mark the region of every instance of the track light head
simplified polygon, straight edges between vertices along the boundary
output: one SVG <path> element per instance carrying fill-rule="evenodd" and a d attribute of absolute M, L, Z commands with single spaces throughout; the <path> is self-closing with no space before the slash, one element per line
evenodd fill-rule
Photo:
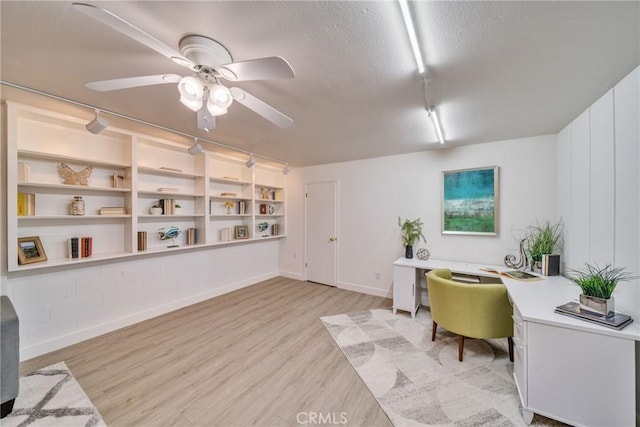
<path fill-rule="evenodd" d="M 282 171 L 283 174 L 286 175 L 290 172 L 290 168 L 288 162 L 287 163 L 286 161 L 285 166 Z"/>
<path fill-rule="evenodd" d="M 195 144 L 188 149 L 189 154 L 194 155 L 194 156 L 200 153 L 204 152 L 204 150 L 202 146 L 198 143 L 196 142 Z"/>
<path fill-rule="evenodd" d="M 254 157 L 253 159 L 253 154 L 251 153 L 248 161 L 245 163 L 246 167 L 250 168 L 254 166 L 255 162 Z"/>
<path fill-rule="evenodd" d="M 99 116 L 99 110 L 95 110 L 95 115 L 94 119 L 85 126 L 88 131 L 94 134 L 98 134 L 108 126 L 107 120 Z"/>

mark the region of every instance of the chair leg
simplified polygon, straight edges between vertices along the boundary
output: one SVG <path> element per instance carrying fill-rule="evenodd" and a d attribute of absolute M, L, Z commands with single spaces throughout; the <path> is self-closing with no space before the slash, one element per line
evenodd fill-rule
<path fill-rule="evenodd" d="M 509 358 L 511 362 L 514 362 L 514 350 L 513 345 L 514 345 L 513 341 L 513 337 L 508 337 L 508 344 L 509 354 Z"/>
<path fill-rule="evenodd" d="M 459 349 L 458 348 L 459 358 L 458 356 L 459 362 L 461 362 L 463 361 L 463 357 L 464 341 L 465 337 L 461 335 L 459 335 L 458 341 L 459 341 L 458 345 Z"/>
<path fill-rule="evenodd" d="M 12 412 L 15 400 L 16 399 L 12 399 L 10 400 L 5 402 L 1 404 L 0 414 L 0 418 L 4 418 L 5 417 Z"/>
<path fill-rule="evenodd" d="M 434 321 L 433 320 L 432 327 L 432 333 L 431 340 L 434 341 L 435 341 L 437 326 L 438 326 L 436 322 Z"/>

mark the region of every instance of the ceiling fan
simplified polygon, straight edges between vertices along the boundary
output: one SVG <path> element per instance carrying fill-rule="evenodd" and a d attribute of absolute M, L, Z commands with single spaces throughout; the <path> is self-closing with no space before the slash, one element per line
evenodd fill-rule
<path fill-rule="evenodd" d="M 240 81 L 291 78 L 295 77 L 295 72 L 286 60 L 280 57 L 271 57 L 235 62 L 227 49 L 215 40 L 201 35 L 188 35 L 180 39 L 178 52 L 110 11 L 86 3 L 72 3 L 76 9 L 84 14 L 149 47 L 180 65 L 191 69 L 196 75 L 184 76 L 173 74 L 164 74 L 134 77 L 88 82 L 84 86 L 97 91 L 110 91 L 145 86 L 170 83 L 177 83 L 181 102 L 188 108 L 198 113 L 198 127 L 207 131 L 215 127 L 215 117 L 225 114 L 234 100 L 238 102 L 281 128 L 287 128 L 293 123 L 292 119 L 239 87 L 226 88 L 219 80 Z"/>

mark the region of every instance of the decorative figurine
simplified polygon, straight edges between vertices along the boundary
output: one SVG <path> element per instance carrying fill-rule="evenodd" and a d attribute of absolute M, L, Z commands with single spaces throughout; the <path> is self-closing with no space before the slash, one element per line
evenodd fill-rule
<path fill-rule="evenodd" d="M 526 253 L 524 247 L 526 239 L 522 239 L 519 246 L 520 254 L 520 260 L 517 259 L 515 255 L 509 254 L 504 257 L 504 263 L 507 267 L 515 269 L 520 269 L 526 265 L 527 265 L 527 258 Z"/>
<path fill-rule="evenodd" d="M 163 228 L 159 229 L 159 236 L 160 240 L 167 240 L 171 239 L 172 242 L 171 245 L 167 246 L 169 248 L 177 247 L 180 246 L 175 244 L 175 238 L 180 235 L 181 231 L 177 227 L 173 226 L 169 226 L 171 227 Z"/>
<path fill-rule="evenodd" d="M 420 260 L 428 260 L 430 256 L 430 252 L 425 248 L 420 248 L 416 253 L 417 258 Z"/>
<path fill-rule="evenodd" d="M 65 164 L 61 163 L 59 167 L 59 173 L 64 180 L 63 184 L 88 186 L 88 179 L 91 175 L 92 171 L 92 166 L 87 166 L 82 170 L 78 172 L 75 171 Z"/>

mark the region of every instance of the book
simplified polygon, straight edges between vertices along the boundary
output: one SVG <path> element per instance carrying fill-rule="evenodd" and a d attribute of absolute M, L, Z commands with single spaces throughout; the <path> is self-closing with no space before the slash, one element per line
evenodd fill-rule
<path fill-rule="evenodd" d="M 125 176 L 114 172 L 113 177 L 113 188 L 125 188 Z"/>
<path fill-rule="evenodd" d="M 79 238 L 75 237 L 73 237 L 68 240 L 68 244 L 69 258 L 78 258 L 80 257 L 79 246 Z"/>
<path fill-rule="evenodd" d="M 17 216 L 35 216 L 35 194 L 29 193 L 18 192 L 17 197 Z"/>
<path fill-rule="evenodd" d="M 515 280 L 524 281 L 528 282 L 531 281 L 543 280 L 543 278 L 527 272 L 517 270 L 513 270 L 499 271 L 495 269 L 491 268 L 481 268 L 480 270 L 488 272 L 499 275 L 505 276 Z"/>
<path fill-rule="evenodd" d="M 598 324 L 606 327 L 619 330 L 623 328 L 634 321 L 629 315 L 616 312 L 614 315 L 606 317 L 606 315 L 589 310 L 589 308 L 575 301 L 572 301 L 556 307 L 557 308 L 553 311 L 559 314 Z"/>
<path fill-rule="evenodd" d="M 18 162 L 17 169 L 18 181 L 21 182 L 28 182 L 31 180 L 30 173 L 30 164 L 26 162 Z"/>
<path fill-rule="evenodd" d="M 101 207 L 99 211 L 100 215 L 121 215 L 126 214 L 126 208 L 124 207 Z"/>
<path fill-rule="evenodd" d="M 236 197 L 237 195 L 237 193 L 233 192 L 222 192 L 220 193 L 222 197 Z"/>
<path fill-rule="evenodd" d="M 175 172 L 182 172 L 182 170 L 177 168 L 168 167 L 164 166 L 162 166 L 158 168 L 160 169 Z"/>
<path fill-rule="evenodd" d="M 180 189 L 176 188 L 161 187 L 156 190 L 159 192 L 179 192 L 179 190 Z"/>

